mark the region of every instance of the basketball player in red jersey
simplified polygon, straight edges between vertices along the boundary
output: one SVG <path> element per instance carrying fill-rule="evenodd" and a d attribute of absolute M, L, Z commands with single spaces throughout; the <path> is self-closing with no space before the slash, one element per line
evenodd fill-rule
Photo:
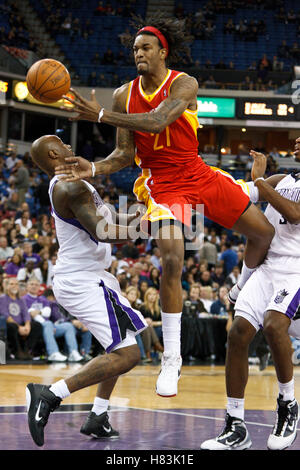
<path fill-rule="evenodd" d="M 184 259 L 184 242 L 181 223 L 189 225 L 190 207 L 195 208 L 197 204 L 204 204 L 204 212 L 207 217 L 221 225 L 242 233 L 248 238 L 242 277 L 246 280 L 263 260 L 274 234 L 274 229 L 257 207 L 251 204 L 242 186 L 222 170 L 213 169 L 206 165 L 198 155 L 197 127 L 197 96 L 198 84 L 195 78 L 167 68 L 166 61 L 174 58 L 184 43 L 184 32 L 176 19 L 158 17 L 147 26 L 140 24 L 133 41 L 133 50 L 138 76 L 135 80 L 120 87 L 114 92 L 112 111 L 105 109 L 96 101 L 94 91 L 89 102 L 73 89 L 76 100 L 68 99 L 76 106 L 71 110 L 78 113 L 72 120 L 82 119 L 109 124 L 117 127 L 116 149 L 106 158 L 93 164 L 80 157 L 68 159 L 68 165 L 56 168 L 56 174 L 65 174 L 64 179 L 71 181 L 100 174 L 110 174 L 133 164 L 135 160 L 142 170 L 142 175 L 135 181 L 134 192 L 138 200 L 146 205 L 147 211 L 143 219 L 144 223 L 156 224 L 157 230 L 155 237 L 162 256 L 162 273 L 160 294 L 164 348 L 161 370 L 156 385 L 156 391 L 159 395 L 168 397 L 176 395 L 181 366 L 180 345 L 180 333 L 182 305 L 182 293 L 181 278 Z M 168 240 L 163 235 L 164 227 L 162 221 L 170 221 Z"/>

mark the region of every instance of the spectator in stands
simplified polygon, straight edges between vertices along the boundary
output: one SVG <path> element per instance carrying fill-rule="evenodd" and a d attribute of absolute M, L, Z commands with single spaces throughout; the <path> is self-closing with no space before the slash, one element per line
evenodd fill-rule
<path fill-rule="evenodd" d="M 210 241 L 209 241 L 207 237 L 204 237 L 204 242 L 202 248 L 200 249 L 199 258 L 200 260 L 204 259 L 207 261 L 208 265 L 208 269 L 210 270 L 216 266 L 218 256 L 217 249 L 216 245 Z"/>
<path fill-rule="evenodd" d="M 206 308 L 205 308 L 204 304 L 200 298 L 201 286 L 197 283 L 195 283 L 190 286 L 190 289 L 188 293 L 187 300 L 191 302 L 191 306 L 190 305 L 185 303 L 183 308 L 183 312 L 188 313 L 189 313 L 191 309 L 192 308 L 189 307 L 194 307 L 195 313 L 202 313 L 207 312 Z"/>
<path fill-rule="evenodd" d="M 25 262 L 25 263 L 30 260 L 34 262 L 35 267 L 40 263 L 41 259 L 40 255 L 37 255 L 39 254 L 33 252 L 33 247 L 31 243 L 29 242 L 24 242 L 23 245 L 23 258 Z"/>
<path fill-rule="evenodd" d="M 143 280 L 139 282 L 139 288 L 140 298 L 142 302 L 144 302 L 144 298 L 145 294 L 149 287 L 149 283 L 147 281 Z"/>
<path fill-rule="evenodd" d="M 273 57 L 272 66 L 272 70 L 276 72 L 279 72 L 283 70 L 284 65 L 283 61 L 278 60 L 278 58 L 275 54 Z"/>
<path fill-rule="evenodd" d="M 94 12 L 94 15 L 98 16 L 102 16 L 106 15 L 106 8 L 103 4 L 103 1 L 99 1 L 97 6 Z"/>
<path fill-rule="evenodd" d="M 248 68 L 249 71 L 256 71 L 257 69 L 257 65 L 256 61 L 253 61 L 249 67 Z"/>
<path fill-rule="evenodd" d="M 235 266 L 232 271 L 229 275 L 225 280 L 225 282 L 226 286 L 230 289 L 231 287 L 237 283 L 240 277 L 240 270 L 239 266 Z"/>
<path fill-rule="evenodd" d="M 37 278 L 40 283 L 42 283 L 42 278 L 41 271 L 39 267 L 35 268 L 35 262 L 30 259 L 29 258 L 25 264 L 25 267 L 20 268 L 17 274 L 17 277 L 18 281 L 27 282 L 30 278 L 34 277 Z"/>
<path fill-rule="evenodd" d="M 23 259 L 21 255 L 15 252 L 12 257 L 10 261 L 5 265 L 5 273 L 10 276 L 17 276 L 18 272 L 23 266 Z"/>
<path fill-rule="evenodd" d="M 100 56 L 98 52 L 96 52 L 92 60 L 92 63 L 95 65 L 99 65 L 101 64 L 101 60 Z"/>
<path fill-rule="evenodd" d="M 0 297 L 0 315 L 6 316 L 7 326 L 7 331 L 8 345 L 11 350 L 13 355 L 18 359 L 25 360 L 31 359 L 36 352 L 35 349 L 38 343 L 42 338 L 42 329 L 41 324 L 33 320 L 32 322 L 25 301 L 19 297 L 19 284 L 17 278 L 10 278 L 6 280 L 5 294 Z"/>
<path fill-rule="evenodd" d="M 15 186 L 19 196 L 18 201 L 20 206 L 25 200 L 25 196 L 28 190 L 30 181 L 29 178 L 29 173 L 28 169 L 24 166 L 24 164 L 22 160 L 18 160 L 14 166 L 16 179 Z"/>
<path fill-rule="evenodd" d="M 72 26 L 72 13 L 69 13 L 61 25 L 62 32 L 65 34 L 69 34 L 71 30 Z"/>
<path fill-rule="evenodd" d="M 88 79 L 88 86 L 92 87 L 96 87 L 98 84 L 98 80 L 97 76 L 96 71 L 92 71 L 89 76 Z"/>
<path fill-rule="evenodd" d="M 280 158 L 281 156 L 276 147 L 273 147 L 272 151 L 269 154 L 269 156 L 273 158 L 273 159 Z"/>
<path fill-rule="evenodd" d="M 161 269 L 161 255 L 160 251 L 158 247 L 154 247 L 153 250 L 152 255 L 150 259 L 151 263 L 159 270 Z"/>
<path fill-rule="evenodd" d="M 7 237 L 3 236 L 5 237 L 0 237 L 0 261 L 4 261 L 13 256 L 14 251 L 12 247 L 8 246 L 8 242 Z"/>
<path fill-rule="evenodd" d="M 232 18 L 229 18 L 223 29 L 224 34 L 233 34 L 235 31 L 235 26 Z"/>
<path fill-rule="evenodd" d="M 292 9 L 288 11 L 287 16 L 286 18 L 288 23 L 295 23 L 297 20 L 297 16 L 294 11 L 294 9 L 293 11 Z"/>
<path fill-rule="evenodd" d="M 201 286 L 200 291 L 200 300 L 203 304 L 206 311 L 209 312 L 210 312 L 210 308 L 213 302 L 213 290 L 211 286 Z"/>
<path fill-rule="evenodd" d="M 65 319 L 59 311 L 57 304 L 53 303 L 51 304 L 43 294 L 39 296 L 40 284 L 39 280 L 33 277 L 27 282 L 27 293 L 23 298 L 27 305 L 28 311 L 33 319 L 41 324 L 43 333 L 43 336 L 49 361 L 64 362 L 67 360 L 67 356 L 60 353 L 56 340 L 55 338 L 64 337 L 66 346 L 69 354 L 68 360 L 71 362 L 79 362 L 83 359 L 78 352 L 78 345 L 76 339 L 76 331 L 72 324 Z"/>
<path fill-rule="evenodd" d="M 235 32 L 239 39 L 243 40 L 245 37 L 247 31 L 247 27 L 244 21 L 241 19 L 237 25 L 235 27 Z"/>
<path fill-rule="evenodd" d="M 12 152 L 11 155 L 8 156 L 5 163 L 8 170 L 12 170 L 13 166 L 14 167 L 18 160 L 16 152 Z"/>
<path fill-rule="evenodd" d="M 295 41 L 293 44 L 292 49 L 291 47 L 289 53 L 292 58 L 297 62 L 300 58 L 300 49 L 298 43 Z"/>
<path fill-rule="evenodd" d="M 212 278 L 213 283 L 217 283 L 220 287 L 221 286 L 223 285 L 225 281 L 224 268 L 222 263 L 217 263 L 214 271 L 211 275 L 211 280 Z"/>
<path fill-rule="evenodd" d="M 161 344 L 163 340 L 162 335 L 162 326 L 161 313 L 161 309 L 159 305 L 159 293 L 156 288 L 151 287 L 146 290 L 144 297 L 144 302 L 139 308 L 145 319 L 149 319 L 153 322 L 150 323 L 154 329 Z"/>
<path fill-rule="evenodd" d="M 163 347 L 160 342 L 154 328 L 153 321 L 150 316 L 145 319 L 148 324 L 148 328 L 143 331 L 140 336 L 141 336 L 143 344 L 143 348 L 145 352 L 147 362 L 152 362 L 151 356 L 152 346 L 155 351 L 163 352 Z M 131 304 L 132 296 L 136 295 L 135 296 L 137 300 L 139 294 L 137 289 L 131 285 L 126 291 L 126 295 Z M 139 306 L 140 311 L 141 306 Z"/>
<path fill-rule="evenodd" d="M 206 39 L 212 39 L 213 35 L 215 31 L 216 27 L 212 22 L 213 21 L 208 21 L 205 27 L 204 26 L 205 35 Z"/>
<path fill-rule="evenodd" d="M 290 48 L 289 47 L 287 44 L 286 40 L 282 40 L 282 42 L 280 46 L 278 48 L 278 56 L 281 58 L 288 58 L 289 56 L 289 52 Z"/>
<path fill-rule="evenodd" d="M 37 201 L 40 205 L 40 213 L 48 213 L 49 211 L 50 202 L 48 192 L 49 182 L 47 178 L 43 177 L 38 185 L 35 189 L 34 194 L 37 200 Z"/>
<path fill-rule="evenodd" d="M 103 55 L 102 64 L 107 65 L 114 65 L 116 63 L 113 51 L 112 51 L 109 47 Z"/>
<path fill-rule="evenodd" d="M 30 216 L 29 211 L 24 211 L 21 216 L 21 217 L 15 220 L 15 224 L 20 226 L 20 233 L 25 237 L 29 236 L 28 235 L 28 231 L 32 228 L 32 221 L 30 220 Z"/>
<path fill-rule="evenodd" d="M 253 90 L 254 84 L 249 75 L 247 75 L 244 80 L 241 85 L 241 89 L 244 90 Z"/>
<path fill-rule="evenodd" d="M 226 242 L 225 247 L 225 249 L 220 258 L 221 261 L 223 261 L 225 274 L 227 277 L 231 272 L 233 268 L 233 267 L 237 265 L 238 259 L 236 251 L 232 249 L 232 245 L 231 242 Z"/>
<path fill-rule="evenodd" d="M 85 325 L 60 306 L 58 306 L 52 289 L 46 289 L 43 294 L 50 303 L 52 309 L 53 309 L 61 315 L 61 322 L 70 322 L 72 325 L 75 333 L 75 337 L 76 343 L 72 341 L 67 347 L 68 361 L 71 362 L 80 362 L 81 360 L 88 361 L 92 359 L 91 353 L 92 337 L 91 332 L 87 329 Z M 66 343 L 67 346 L 67 340 Z"/>
<path fill-rule="evenodd" d="M 259 61 L 257 67 L 258 70 L 266 70 L 268 71 L 272 69 L 271 63 L 270 63 L 269 59 L 268 59 L 266 54 L 263 54 L 262 58 Z"/>
<path fill-rule="evenodd" d="M 223 60 L 224 59 L 220 59 L 220 60 L 215 66 L 216 70 L 217 69 L 223 70 L 228 68 L 227 67 Z"/>
<path fill-rule="evenodd" d="M 220 287 L 219 290 L 218 295 L 218 299 L 212 303 L 211 307 L 210 308 L 210 313 L 217 315 L 227 315 L 230 309 L 230 303 L 227 297 L 228 291 L 229 290 L 225 287 Z"/>
<path fill-rule="evenodd" d="M 210 75 L 207 80 L 206 79 L 204 83 L 207 88 L 211 88 L 212 89 L 217 88 L 217 84 L 215 80 L 213 75 Z"/>
<path fill-rule="evenodd" d="M 8 200 L 5 204 L 6 210 L 11 211 L 15 211 L 18 209 L 19 205 L 19 197 L 18 192 L 12 192 L 9 199 Z"/>
<path fill-rule="evenodd" d="M 42 284 L 43 284 L 48 287 L 52 286 L 52 282 L 49 278 L 49 261 L 46 259 L 44 259 L 39 262 L 38 267 L 40 268 L 42 277 Z"/>
<path fill-rule="evenodd" d="M 199 283 L 200 281 L 201 286 L 212 286 L 213 282 L 211 278 L 211 274 L 209 270 L 206 270 L 201 273 Z"/>
<path fill-rule="evenodd" d="M 139 255 L 139 251 L 137 247 L 135 245 L 133 241 L 129 241 L 124 245 L 123 246 L 121 251 L 124 258 L 138 259 Z"/>
<path fill-rule="evenodd" d="M 120 41 L 122 45 L 126 43 L 128 39 L 132 38 L 131 37 L 131 34 L 129 28 L 126 28 L 124 32 L 120 33 L 118 36 Z"/>
<path fill-rule="evenodd" d="M 149 282 L 149 286 L 152 287 L 156 288 L 158 291 L 160 288 L 160 271 L 154 266 L 150 269 Z"/>

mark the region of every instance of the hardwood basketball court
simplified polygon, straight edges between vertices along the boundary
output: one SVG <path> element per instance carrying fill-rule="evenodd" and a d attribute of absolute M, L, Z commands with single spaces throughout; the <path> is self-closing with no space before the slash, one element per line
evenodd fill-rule
<path fill-rule="evenodd" d="M 156 395 L 155 390 L 156 379 L 159 372 L 159 366 L 140 366 L 120 377 L 110 401 L 110 422 L 120 433 L 120 438 L 114 442 L 87 438 L 78 431 L 92 405 L 96 390 L 96 385 L 77 392 L 64 400 L 59 410 L 51 415 L 45 431 L 45 446 L 41 449 L 130 449 L 174 449 L 199 449 L 202 441 L 217 435 L 223 426 L 224 412 L 226 401 L 224 366 L 204 365 L 194 365 L 183 366 L 178 395 L 172 398 L 163 398 Z M 78 364 L 24 365 L 0 365 L 0 449 L 37 449 L 28 432 L 25 393 L 26 384 L 30 382 L 49 384 L 73 374 L 82 366 Z M 262 372 L 254 365 L 249 365 L 249 378 L 245 402 L 245 418 L 253 443 L 251 450 L 261 450 L 266 449 L 267 438 L 274 423 L 278 389 L 274 366 L 269 366 Z M 295 385 L 296 397 L 300 397 L 300 369 L 295 366 Z M 289 449 L 300 449 L 300 437 Z"/>

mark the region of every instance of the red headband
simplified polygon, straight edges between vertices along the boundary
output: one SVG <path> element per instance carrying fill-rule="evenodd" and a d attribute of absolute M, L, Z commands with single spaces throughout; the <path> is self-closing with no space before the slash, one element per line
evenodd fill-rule
<path fill-rule="evenodd" d="M 168 43 L 165 37 L 157 28 L 151 26 L 147 26 L 142 28 L 137 32 L 137 35 L 142 33 L 145 31 L 151 32 L 152 33 L 158 38 L 162 45 L 167 51 L 167 57 L 169 53 L 169 48 Z"/>

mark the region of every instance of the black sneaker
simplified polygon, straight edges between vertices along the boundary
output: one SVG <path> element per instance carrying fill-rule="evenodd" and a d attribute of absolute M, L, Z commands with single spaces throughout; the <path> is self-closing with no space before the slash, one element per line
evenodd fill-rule
<path fill-rule="evenodd" d="M 230 416 L 227 412 L 226 414 L 225 421 L 225 426 L 223 430 L 220 435 L 215 438 L 206 441 L 201 444 L 201 449 L 206 450 L 241 450 L 248 449 L 252 444 L 249 434 L 244 421 L 238 418 Z"/>
<path fill-rule="evenodd" d="M 288 447 L 293 443 L 295 439 L 297 434 L 298 410 L 298 404 L 296 400 L 288 401 L 284 401 L 282 395 L 280 394 L 277 400 L 278 405 L 277 410 L 277 415 L 275 425 L 269 437 L 267 445 L 268 449 L 273 450 L 282 450 Z"/>
<path fill-rule="evenodd" d="M 115 439 L 119 438 L 119 432 L 113 429 L 109 422 L 109 418 L 107 412 L 101 413 L 103 414 L 97 415 L 91 411 L 88 416 L 85 422 L 82 426 L 80 430 L 81 434 L 89 435 L 96 438 L 104 438 Z"/>
<path fill-rule="evenodd" d="M 26 388 L 26 397 L 28 417 L 28 422 L 31 435 L 34 441 L 38 446 L 42 446 L 44 443 L 44 427 L 46 426 L 50 413 L 60 406 L 61 399 L 54 394 L 49 390 L 50 386 L 30 383 Z"/>

